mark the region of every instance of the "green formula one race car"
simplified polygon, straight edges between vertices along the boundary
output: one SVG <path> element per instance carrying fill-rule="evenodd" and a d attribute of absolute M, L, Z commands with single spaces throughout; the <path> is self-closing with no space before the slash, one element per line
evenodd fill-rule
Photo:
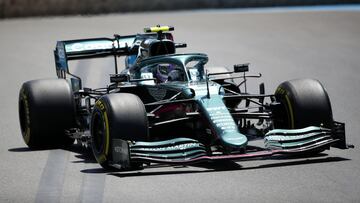
<path fill-rule="evenodd" d="M 301 79 L 291 80 L 281 83 L 273 94 L 265 94 L 264 84 L 259 84 L 259 93 L 253 94 L 247 91 L 246 83 L 249 78 L 257 78 L 262 76 L 248 74 L 249 64 L 235 64 L 232 72 L 224 68 L 206 68 L 207 55 L 199 53 L 176 54 L 176 49 L 186 47 L 185 43 L 175 43 L 171 32 L 175 28 L 168 26 L 156 26 L 146 29 L 144 34 L 125 36 L 116 35 L 112 38 L 101 38 L 59 41 L 54 52 L 58 79 L 45 79 L 28 81 L 23 84 L 19 96 L 19 113 L 22 135 L 25 142 L 31 149 L 59 148 L 72 145 L 75 140 L 85 146 L 90 146 L 97 161 L 104 169 L 126 169 L 137 168 L 149 163 L 188 164 L 204 161 L 221 160 L 236 160 L 287 154 L 304 155 L 313 155 L 333 147 L 345 149 L 353 146 L 345 144 L 345 124 L 334 121 L 329 96 L 320 82 L 312 79 Z M 105 87 L 94 89 L 83 87 L 81 78 L 70 72 L 68 66 L 68 60 L 85 59 L 112 56 L 115 61 L 114 74 L 110 74 L 110 83 Z M 116 59 L 121 56 L 125 56 L 125 69 L 119 73 Z M 255 146 L 251 143 L 261 138 L 264 142 L 263 147 Z"/>

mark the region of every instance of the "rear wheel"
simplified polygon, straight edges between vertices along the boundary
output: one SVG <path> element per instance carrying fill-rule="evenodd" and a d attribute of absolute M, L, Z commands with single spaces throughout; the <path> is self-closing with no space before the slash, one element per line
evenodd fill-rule
<path fill-rule="evenodd" d="M 148 141 L 148 122 L 145 107 L 140 98 L 135 95 L 126 93 L 118 93 L 116 94 L 111 94 L 101 97 L 96 103 L 92 114 L 91 123 L 92 149 L 97 162 L 105 169 L 111 169 L 112 151 L 112 139 L 119 139 L 127 141 Z M 137 167 L 140 165 L 132 162 L 130 167 Z"/>
<path fill-rule="evenodd" d="M 25 142 L 29 147 L 34 149 L 66 147 L 72 144 L 74 140 L 65 135 L 65 130 L 76 126 L 75 117 L 75 113 L 74 98 L 71 89 L 66 80 L 60 79 L 45 79 L 41 80 L 35 80 L 24 83 L 21 88 L 19 96 L 19 117 L 22 136 Z"/>

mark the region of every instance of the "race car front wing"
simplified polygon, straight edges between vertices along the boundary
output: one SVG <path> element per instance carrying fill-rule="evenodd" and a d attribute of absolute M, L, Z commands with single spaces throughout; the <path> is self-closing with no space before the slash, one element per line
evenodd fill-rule
<path fill-rule="evenodd" d="M 351 148 L 354 146 L 344 144 L 345 132 L 344 124 L 338 123 L 334 130 L 313 126 L 301 129 L 287 130 L 282 130 L 276 129 L 268 132 L 264 137 L 265 147 L 263 150 L 258 150 L 245 153 L 230 153 L 224 154 L 210 153 L 203 144 L 196 140 L 188 138 L 177 138 L 169 140 L 153 142 L 134 142 L 134 143 L 119 139 L 113 139 L 112 149 L 113 159 L 111 165 L 116 168 L 121 169 L 128 168 L 133 162 L 147 163 L 152 162 L 179 165 L 193 164 L 199 162 L 219 160 L 237 160 L 271 156 L 283 154 L 304 154 L 327 149 L 331 146 L 339 148 Z"/>

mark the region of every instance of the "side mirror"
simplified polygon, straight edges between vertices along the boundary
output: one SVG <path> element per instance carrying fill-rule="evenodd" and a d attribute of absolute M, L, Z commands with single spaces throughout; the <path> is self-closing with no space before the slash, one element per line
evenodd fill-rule
<path fill-rule="evenodd" d="M 248 72 L 249 70 L 249 63 L 244 63 L 246 64 L 238 64 L 234 65 L 234 71 L 235 73 L 244 72 Z"/>
<path fill-rule="evenodd" d="M 110 82 L 112 83 L 127 82 L 128 82 L 130 78 L 129 79 L 129 75 L 125 74 L 111 74 L 110 77 Z"/>

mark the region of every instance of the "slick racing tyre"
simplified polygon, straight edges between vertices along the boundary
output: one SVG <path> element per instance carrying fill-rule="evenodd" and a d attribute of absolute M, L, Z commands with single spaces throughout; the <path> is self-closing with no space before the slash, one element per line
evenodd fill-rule
<path fill-rule="evenodd" d="M 93 110 L 91 120 L 91 142 L 93 153 L 98 163 L 105 169 L 112 169 L 111 165 L 112 155 L 112 139 L 119 139 L 127 141 L 147 141 L 149 133 L 148 130 L 148 122 L 145 107 L 140 98 L 135 95 L 127 93 L 118 93 L 114 94 L 109 94 L 102 97 L 97 101 Z M 131 163 L 131 167 L 137 167 L 136 163 Z"/>
<path fill-rule="evenodd" d="M 66 80 L 60 79 L 43 79 L 41 80 L 35 80 L 26 82 L 22 85 L 19 96 L 19 117 L 22 136 L 26 144 L 32 149 L 55 148 L 66 147 L 73 144 L 74 140 L 65 135 L 65 130 L 76 126 L 75 117 L 74 97 L 71 89 Z"/>
<path fill-rule="evenodd" d="M 328 95 L 321 83 L 319 81 L 311 79 L 298 79 L 284 82 L 279 85 L 275 93 L 276 98 L 281 104 L 281 121 L 275 123 L 275 128 L 291 129 L 295 129 L 302 128 L 310 126 L 326 127 L 332 129 L 333 121 L 331 105 Z"/>
<path fill-rule="evenodd" d="M 282 129 L 298 129 L 312 126 L 323 127 L 332 129 L 333 121 L 331 105 L 328 95 L 324 88 L 319 81 L 311 79 L 298 79 L 284 82 L 279 85 L 275 93 L 276 98 L 281 104 L 280 111 L 275 113 L 278 119 L 274 122 L 275 128 Z M 318 148 L 301 155 L 311 156 L 322 152 L 329 147 L 324 148 Z"/>

